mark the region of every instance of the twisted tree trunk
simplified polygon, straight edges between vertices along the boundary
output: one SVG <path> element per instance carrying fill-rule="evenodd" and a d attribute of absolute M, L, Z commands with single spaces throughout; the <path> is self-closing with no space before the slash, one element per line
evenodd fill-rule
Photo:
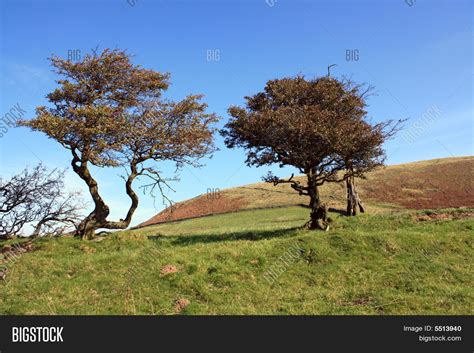
<path fill-rule="evenodd" d="M 356 188 L 355 180 L 354 176 L 350 176 L 350 177 L 346 179 L 347 195 L 347 215 L 350 216 L 356 216 L 359 208 L 361 214 L 365 212 L 364 208 L 362 204 Z"/>
<path fill-rule="evenodd" d="M 74 170 L 86 183 L 94 203 L 94 209 L 78 226 L 74 235 L 86 240 L 93 239 L 96 230 L 101 228 L 112 229 L 126 229 L 129 225 L 133 215 L 138 206 L 138 197 L 132 187 L 133 180 L 138 176 L 137 167 L 138 162 L 134 161 L 130 163 L 131 172 L 126 180 L 126 192 L 132 202 L 125 219 L 121 219 L 118 221 L 108 221 L 107 218 L 110 214 L 110 210 L 107 204 L 106 205 L 99 193 L 97 182 L 91 175 L 87 165 L 87 159 L 82 160 L 73 152 L 74 157 L 71 164 Z"/>
<path fill-rule="evenodd" d="M 46 223 L 46 220 L 42 220 L 38 222 L 34 229 L 33 233 L 31 235 L 32 239 L 33 238 L 39 237 L 42 226 Z"/>
<path fill-rule="evenodd" d="M 310 216 L 310 221 L 304 226 L 307 228 L 312 230 L 316 229 L 323 230 L 328 230 L 327 217 L 327 206 L 321 201 L 317 184 L 315 171 L 311 170 L 307 175 L 308 181 L 308 192 L 310 199 L 309 207 L 311 211 Z"/>

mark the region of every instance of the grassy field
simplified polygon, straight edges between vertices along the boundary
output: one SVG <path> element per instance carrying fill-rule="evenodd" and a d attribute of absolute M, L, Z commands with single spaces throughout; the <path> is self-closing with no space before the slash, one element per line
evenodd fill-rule
<path fill-rule="evenodd" d="M 0 313 L 7 314 L 320 314 L 474 314 L 474 275 L 472 266 L 474 239 L 473 209 L 434 211 L 412 211 L 394 210 L 380 214 L 364 215 L 350 218 L 331 213 L 332 223 L 329 232 L 305 231 L 300 228 L 308 218 L 308 209 L 293 207 L 245 211 L 188 220 L 116 233 L 92 242 L 83 242 L 73 238 L 41 239 L 35 242 L 35 249 L 5 263 L 9 269 L 5 281 L 0 281 Z M 268 270 L 273 270 L 275 277 L 268 281 Z M 469 211 L 472 217 L 462 217 Z"/>

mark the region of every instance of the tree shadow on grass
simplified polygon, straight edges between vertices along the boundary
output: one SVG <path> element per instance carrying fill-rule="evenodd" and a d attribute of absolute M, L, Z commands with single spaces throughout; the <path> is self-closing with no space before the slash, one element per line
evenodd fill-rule
<path fill-rule="evenodd" d="M 291 228 L 268 231 L 257 230 L 253 231 L 248 231 L 219 234 L 200 234 L 188 236 L 184 235 L 176 236 L 166 236 L 161 239 L 170 239 L 172 245 L 191 245 L 201 243 L 210 243 L 230 241 L 239 241 L 244 240 L 257 241 L 265 239 L 269 239 L 279 237 L 284 237 L 292 235 L 303 228 L 300 227 L 293 227 Z M 162 237 L 154 238 L 148 237 L 151 239 L 159 239 Z"/>
<path fill-rule="evenodd" d="M 336 213 L 342 216 L 346 216 L 348 211 L 339 209 L 333 207 L 329 207 L 328 210 L 329 213 Z M 299 204 L 297 205 L 308 209 L 311 208 L 307 205 L 302 204 Z"/>
<path fill-rule="evenodd" d="M 336 213 L 342 216 L 347 216 L 347 211 L 334 208 L 332 208 L 332 207 L 328 209 L 328 212 Z"/>

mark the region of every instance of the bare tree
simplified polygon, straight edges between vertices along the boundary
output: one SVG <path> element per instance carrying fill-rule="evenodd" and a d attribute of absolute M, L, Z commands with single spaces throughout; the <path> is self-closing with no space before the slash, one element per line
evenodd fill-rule
<path fill-rule="evenodd" d="M 85 204 L 82 200 L 80 192 L 72 192 L 65 194 L 58 188 L 50 193 L 48 198 L 45 198 L 39 202 L 38 209 L 35 219 L 35 227 L 33 233 L 30 235 L 34 237 L 46 235 L 51 236 L 63 234 L 72 229 L 75 231 L 83 216 L 81 212 L 85 209 Z"/>
<path fill-rule="evenodd" d="M 30 170 L 26 168 L 20 173 L 12 177 L 8 180 L 0 179 L 0 239 L 5 239 L 20 234 L 27 223 L 34 226 L 33 236 L 49 234 L 60 234 L 75 224 L 80 218 L 80 213 L 85 206 L 78 193 L 65 193 L 63 178 L 65 173 L 54 168 L 51 172 L 41 164 Z"/>
<path fill-rule="evenodd" d="M 55 178 L 50 178 L 46 170 L 42 165 L 38 165 L 32 170 L 25 169 L 20 173 L 14 176 L 8 180 L 0 179 L 0 238 L 7 238 L 19 234 L 22 229 L 26 224 L 35 220 L 37 209 L 35 206 L 38 200 L 43 198 L 56 182 Z"/>

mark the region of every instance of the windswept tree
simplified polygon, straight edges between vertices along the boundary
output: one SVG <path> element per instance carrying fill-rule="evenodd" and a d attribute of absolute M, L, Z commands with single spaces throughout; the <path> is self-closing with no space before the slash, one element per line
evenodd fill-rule
<path fill-rule="evenodd" d="M 83 200 L 79 192 L 64 192 L 64 183 L 62 179 L 59 179 L 57 184 L 55 184 L 54 188 L 49 190 L 48 197 L 38 200 L 37 211 L 35 216 L 34 229 L 30 237 L 47 236 L 59 236 L 77 229 L 87 205 Z"/>
<path fill-rule="evenodd" d="M 11 177 L 10 179 L 0 178 L 0 239 L 7 239 L 20 233 L 25 225 L 35 220 L 37 209 L 37 200 L 44 199 L 50 189 L 52 189 L 57 182 L 55 178 L 51 178 L 49 174 L 43 166 L 39 165 L 32 170 L 25 169 L 20 173 Z"/>
<path fill-rule="evenodd" d="M 281 167 L 292 166 L 306 175 L 306 183 L 301 183 L 292 176 L 288 179 L 281 179 L 269 173 L 263 180 L 274 184 L 287 183 L 301 195 L 307 195 L 310 199 L 309 206 L 311 210 L 310 221 L 305 225 L 310 229 L 327 229 L 327 207 L 320 198 L 319 187 L 328 182 L 341 182 L 358 175 L 381 163 L 381 156 L 377 153 L 362 153 L 358 150 L 354 152 L 348 148 L 355 134 L 363 134 L 362 126 L 369 126 L 360 122 L 365 115 L 365 102 L 358 89 L 348 85 L 346 81 L 327 77 L 323 77 L 307 80 L 303 77 L 277 79 L 267 82 L 264 91 L 246 98 L 246 107 L 231 106 L 228 111 L 232 118 L 221 132 L 228 148 L 242 147 L 247 150 L 246 164 L 258 166 L 277 164 Z M 347 160 L 353 162 L 353 168 L 348 167 Z M 378 147 L 384 142 L 380 139 Z"/>
<path fill-rule="evenodd" d="M 198 160 L 214 152 L 213 137 L 214 129 L 211 125 L 218 120 L 216 115 L 206 113 L 207 104 L 200 102 L 201 95 L 190 95 L 178 103 L 162 99 L 162 94 L 169 86 L 169 74 L 145 69 L 131 63 L 129 55 L 125 51 L 105 49 L 102 53 L 87 54 L 80 62 L 65 61 L 57 57 L 51 57 L 51 64 L 64 79 L 56 81 L 60 86 L 47 96 L 51 107 L 40 106 L 36 110 L 36 117 L 21 124 L 44 133 L 70 151 L 72 156 L 72 169 L 87 185 L 94 204 L 94 209 L 79 225 L 75 235 L 91 240 L 98 228 L 115 229 L 124 229 L 128 227 L 140 200 L 133 188 L 133 181 L 140 176 L 147 176 L 152 179 L 148 187 L 161 189 L 166 182 L 152 162 L 175 162 L 178 169 L 187 164 L 199 167 Z M 127 172 L 123 177 L 125 191 L 132 202 L 124 218 L 114 222 L 108 219 L 110 210 L 100 194 L 98 185 L 90 171 L 91 164 L 98 167 L 124 167 Z"/>
<path fill-rule="evenodd" d="M 70 229 L 74 229 L 78 223 L 85 205 L 78 193 L 67 193 L 64 189 L 64 172 L 55 169 L 49 170 L 40 164 L 31 170 L 26 168 L 20 173 L 15 175 L 9 179 L 0 179 L 0 239 L 5 239 L 21 234 L 27 224 L 35 227 L 32 236 L 47 235 L 59 235 Z"/>

